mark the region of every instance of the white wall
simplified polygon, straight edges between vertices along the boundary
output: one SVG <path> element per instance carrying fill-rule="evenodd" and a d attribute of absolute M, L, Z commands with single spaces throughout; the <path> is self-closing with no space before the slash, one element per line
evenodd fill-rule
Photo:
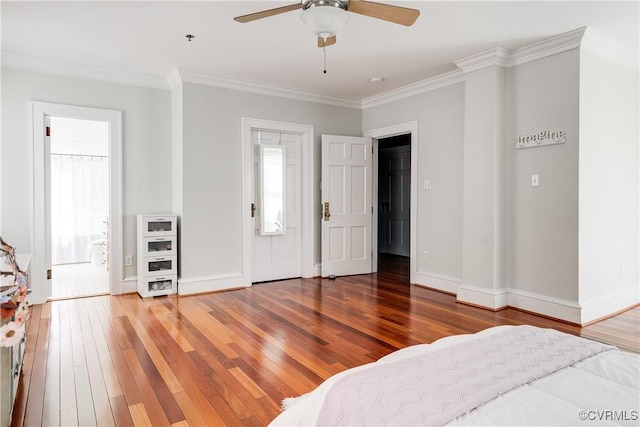
<path fill-rule="evenodd" d="M 463 174 L 464 104 L 465 95 L 464 84 L 459 83 L 410 97 L 364 110 L 362 124 L 363 132 L 407 122 L 417 120 L 419 125 L 418 167 L 417 236 L 417 253 L 421 255 L 425 251 L 429 251 L 429 261 L 424 261 L 422 256 L 418 256 L 417 263 L 418 278 L 422 285 L 430 285 L 437 288 L 453 286 L 462 279 L 462 206 Z M 432 190 L 424 190 L 422 184 L 426 178 L 432 180 Z"/>
<path fill-rule="evenodd" d="M 181 282 L 216 280 L 227 281 L 231 285 L 235 277 L 242 272 L 242 210 L 250 207 L 242 205 L 242 139 L 241 118 L 246 117 L 300 124 L 313 125 L 316 139 L 314 152 L 315 166 L 315 205 L 320 207 L 320 135 L 325 134 L 360 135 L 362 118 L 361 110 L 314 103 L 232 90 L 184 82 L 182 86 L 183 120 L 183 200 L 181 263 Z M 315 237 L 316 241 L 315 260 L 320 263 L 320 226 L 319 209 L 314 211 Z"/>
<path fill-rule="evenodd" d="M 171 136 L 170 93 L 166 91 L 52 75 L 35 72 L 2 68 L 2 160 L 0 189 L 2 196 L 2 237 L 21 251 L 31 251 L 29 233 L 31 179 L 30 162 L 30 118 L 29 101 L 40 101 L 119 110 L 123 111 L 123 238 L 125 254 L 135 254 L 135 214 L 142 212 L 171 211 Z M 135 267 L 125 267 L 125 276 L 135 275 Z"/>
<path fill-rule="evenodd" d="M 507 154 L 508 162 L 507 185 L 508 212 L 507 219 L 507 284 L 512 290 L 540 296 L 547 300 L 559 300 L 565 302 L 577 302 L 578 293 L 578 157 L 579 135 L 578 131 L 579 93 L 579 49 L 568 51 L 508 69 L 507 96 Z M 546 130 L 566 130 L 567 140 L 565 144 L 516 149 L 517 134 L 530 135 Z M 540 187 L 531 187 L 530 182 L 531 174 L 539 174 Z"/>
<path fill-rule="evenodd" d="M 623 308 L 639 301 L 639 241 L 638 222 L 640 218 L 639 205 L 639 157 L 638 72 L 603 57 L 587 49 L 582 49 L 580 57 L 580 131 L 579 166 L 579 302 L 587 311 L 587 322 L 605 314 L 614 300 L 620 299 Z"/>

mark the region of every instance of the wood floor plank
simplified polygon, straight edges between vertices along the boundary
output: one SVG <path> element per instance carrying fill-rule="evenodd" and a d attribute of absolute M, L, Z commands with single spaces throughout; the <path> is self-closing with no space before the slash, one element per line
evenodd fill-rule
<path fill-rule="evenodd" d="M 74 377 L 74 366 L 72 346 L 71 325 L 69 306 L 67 301 L 62 301 L 57 305 L 59 309 L 60 327 L 60 381 L 60 407 L 61 411 L 73 409 L 70 411 L 66 411 L 65 415 L 76 414 L 72 416 L 77 425 L 75 378 Z M 61 414 L 61 424 L 65 425 L 62 419 Z"/>
<path fill-rule="evenodd" d="M 84 426 L 96 426 L 96 415 L 94 407 L 89 371 L 86 356 L 86 340 L 91 340 L 91 334 L 89 328 L 89 320 L 85 311 L 78 302 L 81 300 L 69 300 L 69 309 L 72 331 L 71 335 L 72 339 L 74 373 L 75 381 L 78 423 Z"/>
<path fill-rule="evenodd" d="M 185 361 L 179 361 L 171 365 L 172 370 L 175 372 L 176 376 L 180 378 L 185 392 L 193 405 L 207 422 L 210 425 L 224 425 L 224 422 L 214 407 L 205 394 L 200 388 L 194 376 L 193 370 L 189 368 L 189 363 L 185 357 Z M 179 393 L 176 398 L 180 395 Z"/>
<path fill-rule="evenodd" d="M 139 390 L 142 398 L 142 404 L 129 406 L 138 408 L 137 411 L 142 406 L 153 426 L 168 426 L 171 424 L 164 411 L 162 402 L 158 398 L 145 373 L 143 368 L 138 359 L 136 353 L 133 349 L 128 349 L 123 352 Z M 138 425 L 137 418 L 132 411 L 132 417 L 136 425 Z"/>
<path fill-rule="evenodd" d="M 77 413 L 76 407 L 61 409 L 60 414 L 60 426 L 65 426 L 69 427 L 74 426 L 79 426 L 78 422 Z"/>
<path fill-rule="evenodd" d="M 134 425 L 134 423 L 125 398 L 124 395 L 120 395 L 111 398 L 110 401 L 116 427 L 129 427 Z"/>
<path fill-rule="evenodd" d="M 174 397 L 169 384 L 171 384 L 173 389 L 180 393 L 183 389 L 166 362 L 158 351 L 149 332 L 153 333 L 151 330 L 147 331 L 144 324 L 138 319 L 127 318 L 131 322 L 123 322 L 123 325 L 127 331 L 133 350 L 137 356 L 137 360 L 145 374 L 146 378 L 158 400 L 162 403 L 162 409 L 171 424 L 184 420 L 184 415 L 181 410 Z M 148 321 L 153 321 L 153 317 L 140 312 L 139 316 L 144 318 Z M 154 363 L 154 358 L 151 356 L 155 354 L 158 364 Z M 144 394 L 139 385 L 139 390 Z M 136 324 L 137 329 L 132 325 Z M 143 394 L 143 401 L 146 399 Z M 145 403 L 148 409 L 150 406 Z"/>
<path fill-rule="evenodd" d="M 32 319 L 32 321 L 39 323 L 39 330 L 41 331 L 38 335 L 36 341 L 36 346 L 34 352 L 34 361 L 40 362 L 34 364 L 30 377 L 30 381 L 28 390 L 29 392 L 24 420 L 24 424 L 28 426 L 35 426 L 42 425 L 42 414 L 44 402 L 44 393 L 47 365 L 46 363 L 48 350 L 49 324 L 49 317 L 43 317 L 39 319 Z M 46 311 L 42 309 L 42 314 Z"/>
<path fill-rule="evenodd" d="M 42 426 L 56 426 L 60 424 L 60 337 L 61 333 L 60 326 L 60 310 L 65 304 L 54 306 L 50 312 L 50 328 L 47 358 L 47 368 L 45 381 Z"/>
<path fill-rule="evenodd" d="M 129 408 L 131 416 L 134 426 L 139 427 L 137 426 L 144 427 L 150 427 L 154 426 L 154 425 L 143 403 L 132 405 Z"/>
<path fill-rule="evenodd" d="M 546 327 L 612 344 L 629 351 L 640 352 L 640 306 L 583 328 L 515 309 L 507 309 L 496 312 L 457 303 L 455 296 L 409 284 L 408 263 L 404 258 L 382 256 L 378 274 L 324 279 L 295 279 L 259 284 L 239 290 L 184 297 L 176 296 L 142 299 L 136 294 L 50 302 L 32 307 L 32 318 L 27 326 L 27 344 L 12 426 L 68 425 L 165 426 L 265 426 L 279 413 L 282 399 L 310 391 L 332 374 L 373 361 L 397 349 L 420 343 L 428 343 L 453 334 L 473 333 L 493 326 L 525 324 Z"/>
<path fill-rule="evenodd" d="M 128 405 L 134 405 L 142 402 L 138 389 L 132 376 L 118 341 L 117 334 L 114 329 L 112 324 L 120 325 L 120 318 L 117 317 L 107 318 L 107 313 L 99 313 L 100 322 L 103 329 L 109 350 L 109 356 L 118 379 L 118 385 L 125 398 Z M 110 393 L 118 393 L 115 389 Z M 116 397 L 110 394 L 110 398 Z"/>
<path fill-rule="evenodd" d="M 205 426 L 208 424 L 207 422 L 198 409 L 187 393 L 185 391 L 175 394 L 175 398 L 179 405 L 185 415 L 186 420 L 189 425 L 194 426 Z"/>

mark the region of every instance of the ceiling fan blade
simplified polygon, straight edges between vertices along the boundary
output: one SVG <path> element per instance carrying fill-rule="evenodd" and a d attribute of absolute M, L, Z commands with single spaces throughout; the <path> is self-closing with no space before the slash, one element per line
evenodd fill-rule
<path fill-rule="evenodd" d="M 420 14 L 419 10 L 396 6 L 378 3 L 362 0 L 350 0 L 348 11 L 395 23 L 406 26 L 411 26 L 416 20 Z"/>
<path fill-rule="evenodd" d="M 329 46 L 335 44 L 336 44 L 337 40 L 335 34 L 334 36 L 328 37 L 325 43 L 322 37 L 318 37 L 318 42 L 317 46 L 321 48 L 325 46 Z"/>
<path fill-rule="evenodd" d="M 235 17 L 234 20 L 241 23 L 245 23 L 268 17 L 291 11 L 302 8 L 300 2 L 295 4 L 290 5 L 262 11 L 241 16 Z"/>

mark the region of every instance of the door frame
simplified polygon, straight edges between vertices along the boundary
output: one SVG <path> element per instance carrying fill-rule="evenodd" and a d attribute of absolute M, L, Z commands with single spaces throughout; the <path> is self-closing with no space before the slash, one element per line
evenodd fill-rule
<path fill-rule="evenodd" d="M 372 202 L 373 206 L 378 206 L 378 172 L 379 144 L 378 140 L 399 135 L 410 134 L 411 148 L 410 211 L 410 283 L 415 283 L 417 274 L 417 202 L 418 178 L 417 174 L 418 150 L 418 120 L 365 131 L 364 136 L 373 138 L 374 158 L 372 173 L 372 184 L 373 198 Z M 378 209 L 374 209 L 373 213 L 372 234 L 372 248 L 373 254 L 372 259 L 373 265 L 372 271 L 377 273 L 378 267 Z"/>
<path fill-rule="evenodd" d="M 319 270 L 314 261 L 315 247 L 314 212 L 313 208 L 315 197 L 313 181 L 314 175 L 314 153 L 315 143 L 313 126 L 309 125 L 243 117 L 241 121 L 242 135 L 242 183 L 243 193 L 241 206 L 243 230 L 243 274 L 250 286 L 252 282 L 252 261 L 254 228 L 252 222 L 250 207 L 252 202 L 252 185 L 254 178 L 252 158 L 253 154 L 253 145 L 251 139 L 252 130 L 297 134 L 301 136 L 301 191 L 302 195 L 301 204 L 301 249 L 302 277 L 309 278 L 319 275 Z"/>
<path fill-rule="evenodd" d="M 36 101 L 30 101 L 31 117 L 31 149 L 30 240 L 31 250 L 30 277 L 32 293 L 31 299 L 34 304 L 43 304 L 51 294 L 50 282 L 47 278 L 47 270 L 50 265 L 51 238 L 50 234 L 50 202 L 44 199 L 50 195 L 47 189 L 50 183 L 47 174 L 50 168 L 49 148 L 45 145 L 47 141 L 46 130 L 48 116 L 87 120 L 109 122 L 109 184 L 110 188 L 109 201 L 109 254 L 108 261 L 110 294 L 120 294 L 122 290 L 123 269 L 122 260 L 123 246 L 122 233 L 122 111 Z"/>

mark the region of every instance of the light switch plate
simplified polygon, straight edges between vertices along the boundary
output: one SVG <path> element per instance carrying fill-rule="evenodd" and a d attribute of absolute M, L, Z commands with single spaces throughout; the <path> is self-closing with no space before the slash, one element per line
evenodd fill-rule
<path fill-rule="evenodd" d="M 534 187 L 538 187 L 539 185 L 539 176 L 538 174 L 535 174 L 531 175 L 531 186 Z"/>

